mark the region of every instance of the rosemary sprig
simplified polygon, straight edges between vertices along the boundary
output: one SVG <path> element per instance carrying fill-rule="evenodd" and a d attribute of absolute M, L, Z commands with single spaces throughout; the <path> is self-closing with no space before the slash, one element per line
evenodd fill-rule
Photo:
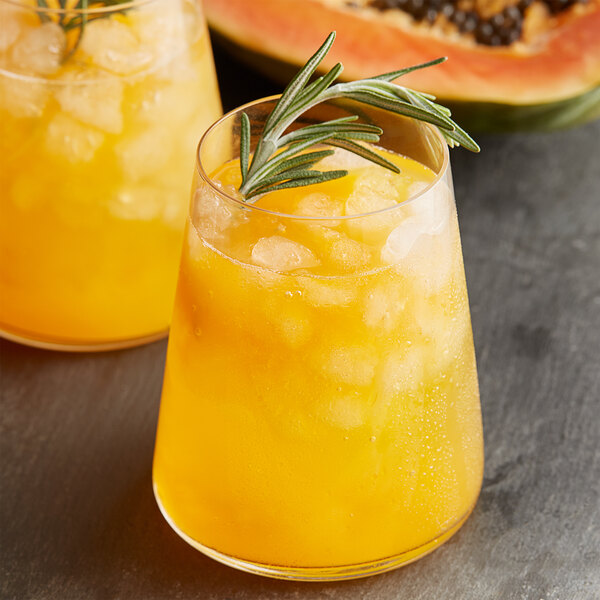
<path fill-rule="evenodd" d="M 124 13 L 130 9 L 124 8 L 115 11 L 107 12 L 89 13 L 89 9 L 93 9 L 116 6 L 131 1 L 129 0 L 98 0 L 90 2 L 90 0 L 55 0 L 49 5 L 48 0 L 36 0 L 38 8 L 47 9 L 54 9 L 58 12 L 54 14 L 41 11 L 37 13 L 42 23 L 53 20 L 61 27 L 67 36 L 75 30 L 75 35 L 71 34 L 73 41 L 68 46 L 62 59 L 64 63 L 77 49 L 81 41 L 87 24 L 95 20 L 109 17 L 117 12 Z"/>
<path fill-rule="evenodd" d="M 442 63 L 447 59 L 441 58 L 374 77 L 351 82 L 333 84 L 344 68 L 339 62 L 326 74 L 309 83 L 310 79 L 331 48 L 335 38 L 335 32 L 331 32 L 323 44 L 287 86 L 267 119 L 251 160 L 250 155 L 251 124 L 247 115 L 242 113 L 240 141 L 240 163 L 242 178 L 240 192 L 247 201 L 260 194 L 286 188 L 303 186 L 343 177 L 349 173 L 345 170 L 319 171 L 312 168 L 320 159 L 333 154 L 334 150 L 307 151 L 313 146 L 324 145 L 343 148 L 395 172 L 400 172 L 395 165 L 359 142 L 378 143 L 383 130 L 376 126 L 357 122 L 358 116 L 350 116 L 304 127 L 285 133 L 289 126 L 302 114 L 318 104 L 335 99 L 346 98 L 436 125 L 451 147 L 459 145 L 478 153 L 479 147 L 470 136 L 452 120 L 449 109 L 434 102 L 434 96 L 409 89 L 393 83 L 394 80 L 410 72 Z"/>

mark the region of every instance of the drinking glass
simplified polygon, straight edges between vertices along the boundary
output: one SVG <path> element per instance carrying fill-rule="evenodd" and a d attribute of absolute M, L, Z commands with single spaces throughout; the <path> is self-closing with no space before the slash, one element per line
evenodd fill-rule
<path fill-rule="evenodd" d="M 193 150 L 204 130 L 222 113 L 210 45 L 200 4 L 194 0 L 139 0 L 128 2 L 89 2 L 89 8 L 75 8 L 82 3 L 35 2 L 26 0 L 0 0 L 0 194 L 0 282 L 3 290 L 0 305 L 0 335 L 27 344 L 58 349 L 95 350 L 136 345 L 165 335 L 169 324 L 191 180 Z"/>
<path fill-rule="evenodd" d="M 305 115 L 304 124 L 340 117 L 355 111 L 384 130 L 380 145 L 397 157 L 403 173 L 399 177 L 382 168 L 365 166 L 364 159 L 342 152 L 326 159 L 333 168 L 348 167 L 349 176 L 309 187 L 278 191 L 253 203 L 243 202 L 235 190 L 230 161 L 238 158 L 241 110 L 250 115 L 254 145 L 274 101 L 269 98 L 232 111 L 208 130 L 200 145 L 170 336 L 154 459 L 154 491 L 162 513 L 176 532 L 193 547 L 228 565 L 271 577 L 304 580 L 348 579 L 379 573 L 416 560 L 444 542 L 460 528 L 474 507 L 480 488 L 483 466 L 481 417 L 472 333 L 447 146 L 436 128 L 370 107 L 320 105 Z"/>

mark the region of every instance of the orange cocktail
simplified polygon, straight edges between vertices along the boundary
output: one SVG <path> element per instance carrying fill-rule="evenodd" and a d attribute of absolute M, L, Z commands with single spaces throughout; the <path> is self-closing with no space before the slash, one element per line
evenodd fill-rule
<path fill-rule="evenodd" d="M 73 9 L 39 8 L 35 2 L 16 3 L 0 0 L 2 28 L 0 35 L 0 251 L 0 334 L 28 343 L 74 349 L 112 347 L 137 343 L 165 334 L 170 319 L 183 229 L 189 199 L 190 173 L 197 139 L 221 111 L 210 46 L 200 7 L 194 0 L 157 0 L 123 3 L 89 2 L 89 10 Z"/>
<path fill-rule="evenodd" d="M 348 168 L 347 177 L 307 187 L 271 192 L 251 204 L 240 201 L 235 192 L 240 183 L 239 166 L 229 138 L 236 137 L 238 114 L 233 113 L 209 130 L 200 148 L 200 161 L 185 242 L 168 353 L 154 463 L 155 494 L 168 521 L 187 541 L 218 560 L 261 574 L 302 579 L 338 579 L 371 574 L 409 562 L 438 546 L 458 529 L 472 509 L 479 491 L 483 466 L 481 421 L 475 360 L 461 250 L 447 150 L 432 128 L 372 110 L 371 119 L 392 119 L 394 136 L 383 137 L 380 152 L 402 169 L 399 175 L 341 150 L 324 160 L 329 168 Z M 264 102 L 247 108 L 255 122 L 261 120 Z"/>

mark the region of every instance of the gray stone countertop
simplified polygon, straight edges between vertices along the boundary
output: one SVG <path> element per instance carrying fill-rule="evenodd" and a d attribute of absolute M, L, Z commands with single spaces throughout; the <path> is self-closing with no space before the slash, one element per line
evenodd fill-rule
<path fill-rule="evenodd" d="M 480 156 L 454 150 L 452 159 L 480 377 L 486 456 L 485 478 L 479 502 L 467 523 L 448 543 L 420 561 L 397 571 L 353 582 L 316 584 L 275 581 L 239 572 L 208 559 L 180 540 L 160 515 L 151 490 L 151 462 L 166 342 L 125 351 L 82 355 L 46 352 L 1 341 L 0 476 L 0 599 L 5 600 L 153 600 L 157 599 L 242 600 L 595 600 L 600 598 L 600 294 L 600 121 L 573 130 L 549 134 L 478 136 L 483 150 Z M 224 84 L 224 98 L 227 109 L 243 100 Z M 217 54 L 219 70 L 229 76 L 237 75 L 235 66 L 222 67 L 227 58 Z M 250 98 L 270 90 L 263 80 L 261 88 L 246 89 Z"/>

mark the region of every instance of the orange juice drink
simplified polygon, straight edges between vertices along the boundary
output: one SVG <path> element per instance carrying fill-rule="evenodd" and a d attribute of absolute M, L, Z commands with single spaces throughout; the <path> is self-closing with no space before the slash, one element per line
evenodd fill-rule
<path fill-rule="evenodd" d="M 273 191 L 250 203 L 241 202 L 235 191 L 240 183 L 238 159 L 226 160 L 227 138 L 237 136 L 236 112 L 212 127 L 202 142 L 175 303 L 155 451 L 154 488 L 161 510 L 174 529 L 193 546 L 222 562 L 260 574 L 293 579 L 342 579 L 377 573 L 417 559 L 447 540 L 469 516 L 479 492 L 483 466 L 481 417 L 471 325 L 447 148 L 433 128 L 400 118 L 377 151 L 400 167 L 400 175 L 339 149 L 322 163 L 350 171 L 346 177 L 306 187 Z M 248 109 L 260 114 L 261 102 Z"/>
<path fill-rule="evenodd" d="M 30 344 L 69 349 L 96 349 L 131 345 L 164 335 L 169 324 L 190 187 L 194 150 L 200 135 L 221 112 L 211 50 L 201 8 L 195 0 L 153 0 L 122 3 L 90 2 L 88 9 L 60 9 L 58 3 L 49 0 L 45 9 L 36 2 L 0 0 L 0 215 L 0 335 Z"/>

